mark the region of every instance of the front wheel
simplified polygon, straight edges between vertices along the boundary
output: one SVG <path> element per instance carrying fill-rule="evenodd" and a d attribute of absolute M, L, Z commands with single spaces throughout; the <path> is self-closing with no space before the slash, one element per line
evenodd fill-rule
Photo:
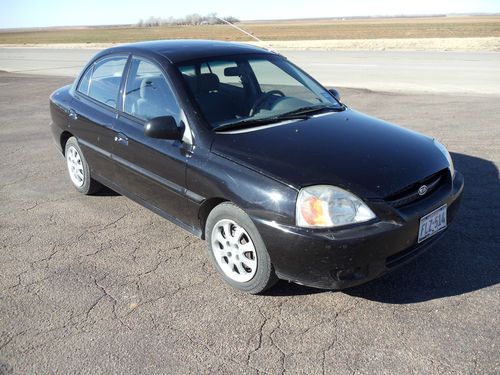
<path fill-rule="evenodd" d="M 70 179 L 74 187 L 81 193 L 88 195 L 98 192 L 103 187 L 100 183 L 91 178 L 90 168 L 81 150 L 75 137 L 68 138 L 65 148 L 65 156 Z"/>
<path fill-rule="evenodd" d="M 206 234 L 209 256 L 218 272 L 229 285 L 244 292 L 252 294 L 258 294 L 273 286 L 278 281 L 268 253 L 264 243 L 256 227 L 246 213 L 232 203 L 223 203 L 213 209 L 206 222 Z"/>

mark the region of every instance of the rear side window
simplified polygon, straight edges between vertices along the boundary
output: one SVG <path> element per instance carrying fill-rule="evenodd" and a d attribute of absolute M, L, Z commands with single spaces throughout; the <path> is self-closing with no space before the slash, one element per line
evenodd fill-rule
<path fill-rule="evenodd" d="M 81 80 L 78 89 L 81 93 L 85 94 L 98 101 L 112 108 L 116 108 L 117 104 L 119 90 L 124 68 L 127 61 L 127 57 L 113 57 L 111 58 L 106 58 L 95 63 L 93 67 L 89 68 Z"/>
<path fill-rule="evenodd" d="M 164 75 L 158 66 L 148 61 L 138 58 L 133 58 L 131 62 L 124 100 L 124 112 L 143 120 L 147 120 L 161 116 L 173 116 L 179 124 L 181 109 Z"/>
<path fill-rule="evenodd" d="M 91 77 L 93 70 L 93 65 L 88 68 L 86 72 L 80 81 L 78 88 L 79 89 L 77 90 L 86 95 L 88 95 L 89 91 Z"/>

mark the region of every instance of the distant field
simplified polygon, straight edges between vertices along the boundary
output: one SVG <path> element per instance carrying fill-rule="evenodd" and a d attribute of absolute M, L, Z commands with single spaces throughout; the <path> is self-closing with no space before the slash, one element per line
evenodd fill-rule
<path fill-rule="evenodd" d="M 238 24 L 260 38 L 266 40 L 322 40 L 345 39 L 445 38 L 488 37 L 500 37 L 500 16 L 466 16 L 460 17 L 393 18 L 332 20 L 316 20 L 253 22 L 247 22 Z M 0 32 L 0 44 L 63 43 L 117 43 L 159 39 L 194 38 L 248 41 L 249 37 L 226 25 L 219 25 L 213 26 L 204 25 L 200 26 L 170 26 L 151 28 L 125 27 L 104 27 L 69 29 L 49 29 L 22 31 L 8 31 Z"/>

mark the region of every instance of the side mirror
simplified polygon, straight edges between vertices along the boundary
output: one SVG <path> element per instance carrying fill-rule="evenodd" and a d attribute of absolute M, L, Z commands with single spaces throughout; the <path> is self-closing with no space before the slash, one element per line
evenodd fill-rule
<path fill-rule="evenodd" d="M 177 126 L 175 119 L 171 116 L 159 116 L 161 117 L 156 117 L 146 122 L 144 129 L 145 135 L 152 138 L 166 139 L 177 140 L 182 140 L 182 129 Z"/>
<path fill-rule="evenodd" d="M 335 89 L 330 89 L 328 90 L 340 103 L 340 93 Z"/>

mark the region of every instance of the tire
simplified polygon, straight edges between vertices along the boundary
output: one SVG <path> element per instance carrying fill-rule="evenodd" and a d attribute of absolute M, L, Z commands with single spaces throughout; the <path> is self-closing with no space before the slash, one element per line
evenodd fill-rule
<path fill-rule="evenodd" d="M 81 150 L 75 137 L 72 137 L 67 140 L 65 147 L 65 157 L 70 180 L 77 191 L 83 194 L 88 195 L 93 194 L 101 190 L 102 186 L 99 182 L 91 178 L 90 168 Z"/>
<path fill-rule="evenodd" d="M 227 202 L 216 206 L 210 213 L 207 219 L 205 230 L 209 256 L 214 266 L 226 283 L 238 290 L 251 294 L 259 294 L 272 287 L 278 280 L 265 245 L 256 227 L 247 214 L 234 204 Z"/>

